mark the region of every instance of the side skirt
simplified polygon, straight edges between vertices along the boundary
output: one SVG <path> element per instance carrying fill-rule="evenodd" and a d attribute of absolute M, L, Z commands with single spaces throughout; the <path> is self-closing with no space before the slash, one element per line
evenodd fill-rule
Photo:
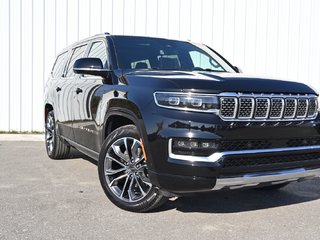
<path fill-rule="evenodd" d="M 72 146 L 74 147 L 81 152 L 86 155 L 92 158 L 97 161 L 98 161 L 99 157 L 99 153 L 92 150 L 77 143 L 65 137 L 61 136 L 59 137 L 63 138 L 66 141 Z"/>

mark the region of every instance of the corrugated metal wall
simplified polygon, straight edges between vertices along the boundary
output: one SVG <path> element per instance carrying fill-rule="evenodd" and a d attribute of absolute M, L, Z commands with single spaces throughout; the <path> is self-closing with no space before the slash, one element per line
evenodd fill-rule
<path fill-rule="evenodd" d="M 6 0 L 0 0 L 0 60 L 1 71 L 0 100 L 0 129 L 5 131 L 14 130 L 23 131 L 42 130 L 43 113 L 42 108 L 43 88 L 56 54 L 64 47 L 82 38 L 102 32 L 109 32 L 115 34 L 122 34 L 156 36 L 180 39 L 188 39 L 210 45 L 233 63 L 243 69 L 245 73 L 264 75 L 301 81 L 310 84 L 320 91 L 320 0 L 189 0 Z"/>

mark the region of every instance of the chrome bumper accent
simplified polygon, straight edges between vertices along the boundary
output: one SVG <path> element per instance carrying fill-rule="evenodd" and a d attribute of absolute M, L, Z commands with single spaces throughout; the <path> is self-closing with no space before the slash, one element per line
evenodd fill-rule
<path fill-rule="evenodd" d="M 308 179 L 311 178 L 320 177 L 320 168 L 318 169 L 307 170 L 303 168 L 300 168 L 292 170 L 275 171 L 267 172 L 262 172 L 246 174 L 241 177 L 229 178 L 218 178 L 215 187 L 211 190 L 219 190 L 224 188 L 233 189 L 256 186 L 261 183 L 281 184 L 282 183 Z"/>
<path fill-rule="evenodd" d="M 320 150 L 320 145 L 310 146 L 295 147 L 281 148 L 266 149 L 248 150 L 233 151 L 219 152 L 214 153 L 208 157 L 198 156 L 183 155 L 179 155 L 172 153 L 172 139 L 169 139 L 168 143 L 169 157 L 173 159 L 190 162 L 209 162 L 213 163 L 218 161 L 225 156 L 232 155 L 243 155 L 247 154 L 266 153 L 273 153 L 285 151 L 292 151 L 311 150 Z"/>

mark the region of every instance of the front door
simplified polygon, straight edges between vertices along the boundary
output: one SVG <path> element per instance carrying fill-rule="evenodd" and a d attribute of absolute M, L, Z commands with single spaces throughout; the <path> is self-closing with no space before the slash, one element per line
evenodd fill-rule
<path fill-rule="evenodd" d="M 97 152 L 99 151 L 98 146 L 100 145 L 100 141 L 99 130 L 95 120 L 95 114 L 92 114 L 92 110 L 96 107 L 95 101 L 98 99 L 93 99 L 94 94 L 99 87 L 103 84 L 103 80 L 101 77 L 93 76 L 80 76 L 74 84 L 75 92 L 73 100 L 74 116 L 73 126 L 75 138 L 75 141 L 85 147 Z M 90 44 L 90 49 L 88 53 L 88 57 L 96 58 L 100 58 L 103 64 L 106 65 L 107 59 L 107 54 L 106 45 L 104 40 L 95 40 Z"/>

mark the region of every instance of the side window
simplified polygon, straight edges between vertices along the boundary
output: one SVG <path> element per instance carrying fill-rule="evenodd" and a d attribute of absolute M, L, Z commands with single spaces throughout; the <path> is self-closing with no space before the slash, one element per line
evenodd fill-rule
<path fill-rule="evenodd" d="M 100 58 L 103 64 L 106 64 L 107 58 L 107 52 L 106 47 L 104 43 L 105 42 L 100 41 L 98 42 L 94 42 L 91 47 L 88 57 L 99 58 Z"/>
<path fill-rule="evenodd" d="M 195 68 L 208 69 L 216 71 L 224 71 L 224 69 L 212 58 L 211 58 L 207 55 L 197 51 L 190 51 L 189 53 L 193 63 L 194 67 Z"/>
<path fill-rule="evenodd" d="M 61 77 L 64 69 L 65 58 L 66 60 L 67 54 L 69 52 L 67 52 L 60 54 L 56 59 L 56 60 L 52 70 L 52 76 L 55 78 Z"/>
<path fill-rule="evenodd" d="M 76 60 L 82 57 L 84 53 L 87 46 L 88 45 L 84 45 L 79 47 L 78 47 L 74 49 L 70 60 L 68 66 L 67 70 L 66 77 L 71 77 L 75 76 L 75 73 L 73 71 L 73 66 Z"/>

